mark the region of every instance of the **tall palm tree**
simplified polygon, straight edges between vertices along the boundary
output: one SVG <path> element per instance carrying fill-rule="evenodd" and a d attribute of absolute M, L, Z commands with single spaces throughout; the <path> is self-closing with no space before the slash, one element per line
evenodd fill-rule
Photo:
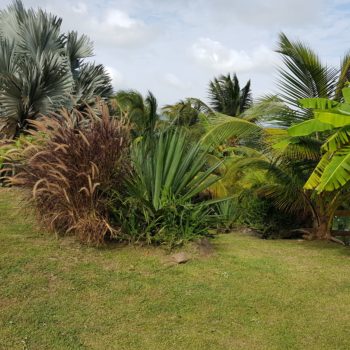
<path fill-rule="evenodd" d="M 42 10 L 25 9 L 21 1 L 16 0 L 11 6 L 0 12 L 0 121 L 12 125 L 12 132 L 19 133 L 27 127 L 28 120 L 37 118 L 41 114 L 47 115 L 64 107 L 69 108 L 82 106 L 93 101 L 96 96 L 108 97 L 112 92 L 111 81 L 103 66 L 92 63 L 85 63 L 84 59 L 93 55 L 93 49 L 92 42 L 84 35 L 79 37 L 75 31 L 64 35 L 61 31 L 61 19 Z"/>
<path fill-rule="evenodd" d="M 232 77 L 230 73 L 226 75 L 221 75 L 209 82 L 209 94 L 210 104 L 214 111 L 227 115 L 235 117 L 241 114 L 250 107 L 252 103 L 251 91 L 250 84 L 251 86 L 250 79 L 243 88 L 240 88 L 240 84 L 236 74 L 235 73 Z"/>

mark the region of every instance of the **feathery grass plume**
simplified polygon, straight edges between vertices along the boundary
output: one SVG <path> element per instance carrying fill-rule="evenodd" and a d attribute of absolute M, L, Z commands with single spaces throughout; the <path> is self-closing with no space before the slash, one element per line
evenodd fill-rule
<path fill-rule="evenodd" d="M 19 173 L 9 179 L 11 184 L 30 189 L 32 193 L 31 197 L 37 208 L 42 221 L 51 229 L 60 234 L 74 234 L 83 242 L 97 245 L 102 243 L 106 235 L 113 237 L 118 235 L 119 229 L 110 226 L 108 216 L 111 193 L 122 190 L 125 178 L 129 172 L 129 126 L 124 122 L 110 117 L 107 105 L 101 104 L 97 112 L 89 108 L 84 112 L 63 110 L 55 119 L 44 117 L 33 123 L 36 130 L 33 134 L 46 135 L 46 141 L 36 147 L 27 147 L 22 152 L 23 161 Z"/>

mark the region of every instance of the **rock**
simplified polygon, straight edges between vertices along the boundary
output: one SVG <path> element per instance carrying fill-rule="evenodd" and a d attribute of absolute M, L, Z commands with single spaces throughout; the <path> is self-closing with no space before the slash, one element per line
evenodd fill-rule
<path fill-rule="evenodd" d="M 214 252 L 214 248 L 209 239 L 205 237 L 205 238 L 200 239 L 197 243 L 198 250 L 200 254 L 206 256 L 206 255 L 210 255 Z"/>
<path fill-rule="evenodd" d="M 172 260 L 178 264 L 182 264 L 187 262 L 191 259 L 190 258 L 185 252 L 180 252 L 171 256 Z"/>

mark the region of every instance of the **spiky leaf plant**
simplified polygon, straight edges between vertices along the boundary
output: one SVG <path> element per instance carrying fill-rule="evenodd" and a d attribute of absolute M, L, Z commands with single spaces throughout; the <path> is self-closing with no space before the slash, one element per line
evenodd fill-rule
<path fill-rule="evenodd" d="M 146 241 L 150 243 L 165 243 L 171 245 L 179 244 L 200 235 L 208 233 L 209 222 L 212 218 L 210 214 L 211 201 L 198 201 L 203 192 L 220 178 L 214 174 L 220 163 L 211 166 L 207 166 L 206 152 L 202 150 L 200 143 L 192 144 L 187 141 L 185 133 L 175 130 L 169 130 L 161 133 L 152 143 L 144 139 L 134 142 L 132 156 L 134 167 L 134 174 L 128 185 L 130 195 L 124 221 L 132 239 Z"/>

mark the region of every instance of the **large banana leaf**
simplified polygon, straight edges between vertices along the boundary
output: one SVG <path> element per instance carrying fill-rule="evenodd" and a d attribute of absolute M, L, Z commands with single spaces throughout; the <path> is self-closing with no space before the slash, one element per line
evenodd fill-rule
<path fill-rule="evenodd" d="M 311 119 L 298 124 L 297 124 L 293 126 L 288 129 L 288 134 L 291 136 L 306 136 L 312 134 L 316 132 L 321 132 L 334 129 L 333 125 L 329 123 L 322 122 L 318 119 Z"/>
<path fill-rule="evenodd" d="M 317 185 L 316 189 L 319 193 L 323 191 L 333 191 L 338 189 L 345 185 L 350 179 L 350 146 L 347 146 L 342 149 L 338 151 L 329 159 L 329 155 L 330 154 L 326 153 L 317 168 L 317 172 L 315 176 L 310 178 L 308 182 L 306 183 L 305 188 L 315 188 L 316 183 Z"/>
<path fill-rule="evenodd" d="M 318 109 L 320 110 L 331 109 L 337 106 L 338 102 L 325 98 L 305 98 L 299 100 L 300 105 L 304 108 Z"/>
<path fill-rule="evenodd" d="M 350 124 L 350 115 L 346 115 L 340 112 L 335 112 L 319 111 L 321 112 L 315 111 L 314 114 L 316 119 L 320 121 L 320 122 L 327 123 L 332 125 L 336 128 L 342 127 Z"/>
<path fill-rule="evenodd" d="M 304 188 L 308 190 L 312 190 L 316 189 L 320 185 L 322 176 L 331 159 L 331 154 L 327 153 L 322 156 L 322 157 L 320 161 L 312 173 L 307 181 L 304 186 Z"/>
<path fill-rule="evenodd" d="M 336 132 L 328 138 L 326 142 L 322 145 L 322 150 L 327 151 L 331 151 L 333 152 L 341 148 L 346 144 L 349 144 L 350 140 L 350 125 L 349 125 L 342 128 L 336 130 Z"/>

